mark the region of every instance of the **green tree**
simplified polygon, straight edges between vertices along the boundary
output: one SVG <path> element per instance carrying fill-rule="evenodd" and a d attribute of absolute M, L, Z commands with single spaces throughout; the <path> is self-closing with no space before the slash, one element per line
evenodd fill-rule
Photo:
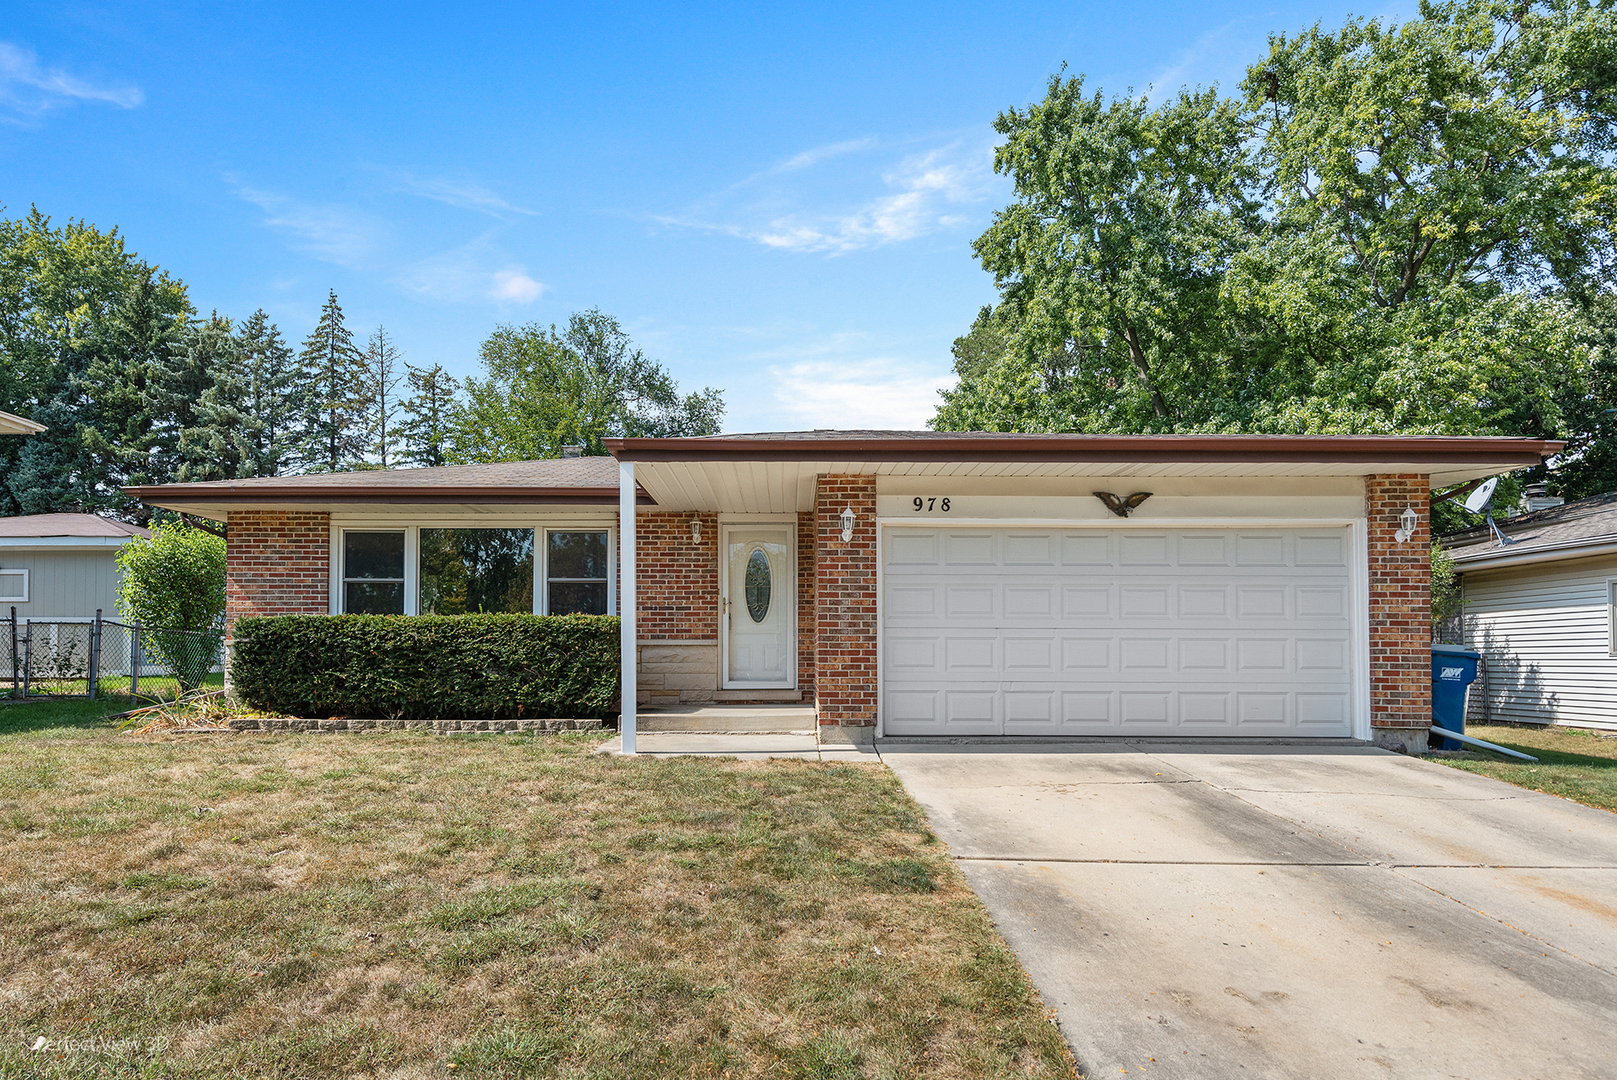
<path fill-rule="evenodd" d="M 206 355 L 207 387 L 199 392 L 187 422 L 181 429 L 178 446 L 183 460 L 175 478 L 196 481 L 279 475 L 292 462 L 296 449 L 304 398 L 295 361 L 278 330 L 261 309 L 233 331 L 225 324 L 199 328 L 192 334 L 191 351 Z"/>
<path fill-rule="evenodd" d="M 365 403 L 368 454 L 383 469 L 390 466 L 390 454 L 398 435 L 392 419 L 400 407 L 395 395 L 402 355 L 383 326 L 378 326 L 362 355 L 361 390 Z"/>
<path fill-rule="evenodd" d="M 137 537 L 121 547 L 116 560 L 122 576 L 118 602 L 124 618 L 142 624 L 142 641 L 146 652 L 176 674 L 182 693 L 198 687 L 218 661 L 223 641 L 222 622 L 225 610 L 226 545 L 224 539 L 175 521 L 159 522 L 148 537 Z"/>
<path fill-rule="evenodd" d="M 1353 19 L 1340 29 L 1272 37 L 1268 58 L 1250 68 L 1238 98 L 1198 89 L 1153 108 L 1145 98 L 1105 101 L 1076 79 L 1053 78 L 1043 102 L 999 116 L 996 168 L 1014 180 L 1016 197 L 974 245 L 1002 295 L 986 320 L 1008 342 L 996 362 L 970 361 L 932 423 L 935 428 L 1011 430 L 1505 433 L 1569 437 L 1576 458 L 1597 438 L 1588 418 L 1601 395 L 1591 364 L 1591 312 L 1612 287 L 1612 222 L 1617 219 L 1617 173 L 1612 166 L 1617 20 L 1609 5 L 1563 0 L 1534 4 L 1475 1 L 1422 7 L 1419 18 L 1397 26 Z"/>
<path fill-rule="evenodd" d="M 0 409 L 40 421 L 50 430 L 22 439 L 0 440 L 0 514 L 70 511 L 107 512 L 138 519 L 141 511 L 120 490 L 124 484 L 168 479 L 151 473 L 144 447 L 152 421 L 146 410 L 147 381 L 153 364 L 164 361 L 192 311 L 183 285 L 130 252 L 116 229 L 104 232 L 80 220 L 57 227 L 35 208 L 24 219 L 0 219 Z"/>
<path fill-rule="evenodd" d="M 587 455 L 605 455 L 602 439 L 615 436 L 663 437 L 714 434 L 719 430 L 724 409 L 721 391 L 712 388 L 682 396 L 668 371 L 638 350 L 613 317 L 594 310 L 572 315 L 564 332 L 536 325 L 499 327 L 483 344 L 479 355 L 487 377 L 466 380 L 466 403 L 458 413 L 451 455 L 455 462 L 509 461 L 559 456 L 567 444 L 583 445 Z"/>
<path fill-rule="evenodd" d="M 362 461 L 367 445 L 365 428 L 367 399 L 364 388 L 364 359 L 344 321 L 343 313 L 333 289 L 299 357 L 306 394 L 301 461 L 311 472 L 346 471 Z"/>
<path fill-rule="evenodd" d="M 397 432 L 400 460 L 406 464 L 428 467 L 442 466 L 448 462 L 448 450 L 458 426 L 456 413 L 459 407 L 459 383 L 438 364 L 428 368 L 416 368 L 405 361 L 406 378 L 411 394 L 400 405 L 403 417 Z"/>

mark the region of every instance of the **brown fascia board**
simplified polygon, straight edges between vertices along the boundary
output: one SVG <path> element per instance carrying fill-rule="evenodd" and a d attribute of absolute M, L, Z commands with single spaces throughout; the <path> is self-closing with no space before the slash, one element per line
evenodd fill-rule
<path fill-rule="evenodd" d="M 616 487 L 570 487 L 550 488 L 473 485 L 366 486 L 256 485 L 240 487 L 207 484 L 155 485 L 123 488 L 125 495 L 160 507 L 168 502 L 253 504 L 272 503 L 452 504 L 527 505 L 618 505 L 620 495 Z M 655 505 L 655 500 L 637 487 L 636 505 Z"/>
<path fill-rule="evenodd" d="M 667 462 L 735 461 L 837 461 L 1065 463 L 1171 462 L 1210 463 L 1325 462 L 1347 464 L 1388 462 L 1429 463 L 1440 465 L 1497 464 L 1519 467 L 1536 465 L 1565 447 L 1562 441 L 1510 437 L 1270 436 L 1148 435 L 1138 436 L 1016 436 L 986 437 L 965 435 L 958 437 L 815 438 L 809 439 L 734 437 L 606 439 L 607 450 L 620 461 Z"/>

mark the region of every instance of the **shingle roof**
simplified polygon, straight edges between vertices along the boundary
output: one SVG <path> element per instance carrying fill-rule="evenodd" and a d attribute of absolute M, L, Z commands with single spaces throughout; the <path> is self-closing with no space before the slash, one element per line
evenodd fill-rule
<path fill-rule="evenodd" d="M 1498 522 L 1502 532 L 1515 542 L 1504 548 L 1491 546 L 1491 536 L 1485 524 L 1442 536 L 1439 541 L 1451 551 L 1458 563 L 1497 557 L 1508 551 L 1511 556 L 1519 556 L 1538 551 L 1544 552 L 1565 547 L 1578 548 L 1609 538 L 1617 543 L 1617 492 L 1611 492 L 1522 515 Z"/>
<path fill-rule="evenodd" d="M 149 531 L 141 527 L 91 514 L 73 513 L 55 513 L 51 514 L 0 517 L 0 538 L 89 538 L 147 536 Z"/>

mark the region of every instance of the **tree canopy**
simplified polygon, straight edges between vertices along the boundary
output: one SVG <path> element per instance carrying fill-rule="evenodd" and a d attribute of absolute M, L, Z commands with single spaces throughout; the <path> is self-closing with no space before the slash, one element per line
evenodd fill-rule
<path fill-rule="evenodd" d="M 564 330 L 535 324 L 499 327 L 484 343 L 479 354 L 486 377 L 466 379 L 464 407 L 458 413 L 449 456 L 458 463 L 532 459 L 561 456 L 563 446 L 581 445 L 587 455 L 605 455 L 604 438 L 618 436 L 666 437 L 717 434 L 724 410 L 721 391 L 711 388 L 683 396 L 667 370 L 645 356 L 612 316 L 593 310 L 572 314 Z"/>
<path fill-rule="evenodd" d="M 1371 20 L 1271 37 L 1268 56 L 1251 66 L 1235 97 L 1200 88 L 1155 105 L 1146 96 L 1107 100 L 1076 78 L 1052 77 L 1044 101 L 1000 115 L 996 168 L 1014 181 L 1015 197 L 973 245 L 1001 296 L 955 344 L 957 384 L 932 422 L 936 429 L 1143 432 L 1495 433 L 1569 438 L 1562 479 L 1567 486 L 1595 484 L 1603 410 L 1617 404 L 1609 374 L 1617 187 L 1617 18 L 1609 1 L 1470 2 L 1421 5 L 1419 18 L 1397 25 Z"/>

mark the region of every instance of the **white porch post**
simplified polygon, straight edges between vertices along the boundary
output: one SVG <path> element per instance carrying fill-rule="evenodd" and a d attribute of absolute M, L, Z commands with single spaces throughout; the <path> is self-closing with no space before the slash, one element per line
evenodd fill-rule
<path fill-rule="evenodd" d="M 633 461 L 620 461 L 619 575 L 621 636 L 621 706 L 620 721 L 621 753 L 635 754 L 637 692 L 636 679 L 636 497 Z"/>

